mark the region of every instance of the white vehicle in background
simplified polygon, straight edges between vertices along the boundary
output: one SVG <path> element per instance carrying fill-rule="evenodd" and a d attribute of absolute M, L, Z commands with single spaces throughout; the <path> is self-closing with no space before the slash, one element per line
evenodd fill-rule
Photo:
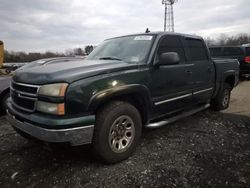
<path fill-rule="evenodd" d="M 250 47 L 250 43 L 246 44 L 241 45 L 244 47 Z"/>

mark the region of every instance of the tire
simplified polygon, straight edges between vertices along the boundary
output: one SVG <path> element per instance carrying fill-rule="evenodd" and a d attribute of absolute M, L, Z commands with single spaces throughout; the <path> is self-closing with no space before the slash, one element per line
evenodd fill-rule
<path fill-rule="evenodd" d="M 231 93 L 232 88 L 230 84 L 226 83 L 224 83 L 220 89 L 220 90 L 216 97 L 212 100 L 211 105 L 212 108 L 217 111 L 224 110 L 228 108 L 229 106 L 230 101 Z"/>
<path fill-rule="evenodd" d="M 10 94 L 8 91 L 3 97 L 1 103 L 1 108 L 4 113 L 6 112 L 7 106 L 7 100 L 10 96 Z"/>
<path fill-rule="evenodd" d="M 113 101 L 105 106 L 97 112 L 96 121 L 96 125 L 93 138 L 93 148 L 95 156 L 102 161 L 109 164 L 119 162 L 128 158 L 135 150 L 141 135 L 142 124 L 140 115 L 138 111 L 135 107 L 128 103 L 120 101 Z"/>

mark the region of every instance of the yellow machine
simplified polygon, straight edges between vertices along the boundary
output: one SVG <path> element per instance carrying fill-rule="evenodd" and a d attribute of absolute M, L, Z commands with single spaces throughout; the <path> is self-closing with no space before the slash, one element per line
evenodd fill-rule
<path fill-rule="evenodd" d="M 3 66 L 4 58 L 4 44 L 1 40 L 0 42 L 0 70 Z"/>

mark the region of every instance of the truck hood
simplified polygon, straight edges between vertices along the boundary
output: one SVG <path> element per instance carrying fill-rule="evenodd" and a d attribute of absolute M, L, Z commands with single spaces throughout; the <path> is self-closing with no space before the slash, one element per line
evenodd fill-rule
<path fill-rule="evenodd" d="M 132 64 L 126 63 L 122 61 L 106 60 L 82 60 L 80 61 L 71 61 L 53 64 L 49 64 L 42 66 L 35 67 L 24 69 L 17 70 L 14 75 L 13 78 L 14 81 L 24 83 L 31 84 L 35 84 L 39 85 L 51 83 L 57 83 L 62 82 L 71 83 L 77 80 L 86 78 L 98 75 L 127 70 L 138 68 L 138 64 Z"/>

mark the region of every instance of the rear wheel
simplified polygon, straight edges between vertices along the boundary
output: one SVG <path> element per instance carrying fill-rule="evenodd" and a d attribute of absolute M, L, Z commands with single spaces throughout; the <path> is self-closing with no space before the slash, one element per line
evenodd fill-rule
<path fill-rule="evenodd" d="M 141 133 L 141 120 L 140 115 L 138 111 L 135 107 L 128 103 L 120 101 L 114 101 L 105 106 L 97 114 L 96 125 L 94 134 L 93 143 L 93 148 L 95 153 L 98 158 L 107 163 L 113 163 L 121 161 L 127 158 L 132 154 L 135 149 L 140 137 Z"/>
<path fill-rule="evenodd" d="M 230 84 L 226 83 L 224 83 L 219 92 L 215 98 L 215 99 L 212 100 L 211 105 L 214 110 L 218 111 L 226 109 L 229 107 L 231 92 L 232 88 Z"/>

